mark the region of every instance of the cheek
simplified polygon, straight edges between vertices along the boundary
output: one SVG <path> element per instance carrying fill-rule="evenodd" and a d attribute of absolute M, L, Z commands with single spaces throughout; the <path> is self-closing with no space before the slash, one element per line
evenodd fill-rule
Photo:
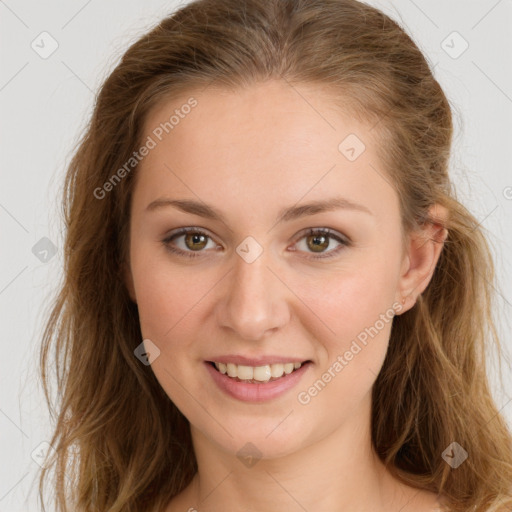
<path fill-rule="evenodd" d="M 340 343 L 354 337 L 366 327 L 373 325 L 379 319 L 381 314 L 388 313 L 393 304 L 396 291 L 397 277 L 394 267 L 385 262 L 385 257 L 381 260 L 370 258 L 366 261 L 359 257 L 357 262 L 350 263 L 342 267 L 334 268 L 328 272 L 309 276 L 297 275 L 294 288 L 300 290 L 300 299 L 316 313 L 318 322 L 322 322 L 325 327 L 322 332 L 330 333 Z"/>
<path fill-rule="evenodd" d="M 144 337 L 156 340 L 163 344 L 179 329 L 188 323 L 187 317 L 194 314 L 194 306 L 198 304 L 209 288 L 209 276 L 203 272 L 192 272 L 167 261 L 165 256 L 146 254 L 142 253 L 134 256 L 132 266 L 141 330 Z"/>
<path fill-rule="evenodd" d="M 394 294 L 393 281 L 388 274 L 382 272 L 382 268 L 374 267 L 373 271 L 347 272 L 337 280 L 331 280 L 328 288 L 303 288 L 310 290 L 304 300 L 319 316 L 315 331 L 326 333 L 318 338 L 322 345 L 323 357 L 319 358 L 320 365 L 312 378 L 301 387 L 296 401 L 305 406 L 305 412 L 323 415 L 327 409 L 331 411 L 331 422 L 337 424 L 350 418 L 370 392 L 383 364 L 387 351 L 394 314 L 392 307 Z M 315 326 L 309 325 L 310 331 Z M 329 326 L 329 331 L 322 326 Z"/>
<path fill-rule="evenodd" d="M 373 250 L 327 273 L 323 277 L 318 274 L 309 278 L 297 277 L 297 286 L 301 280 L 301 298 L 315 314 L 314 324 L 308 325 L 306 329 L 318 334 L 317 339 L 322 343 L 324 355 L 319 357 L 320 362 L 318 390 L 324 385 L 331 390 L 323 393 L 316 404 L 328 407 L 328 401 L 332 399 L 337 400 L 344 404 L 345 411 L 358 402 L 371 388 L 382 366 L 387 351 L 394 313 L 392 308 L 396 290 L 397 274 L 394 256 L 390 252 L 378 251 L 380 257 L 376 258 Z M 313 394 L 318 391 L 312 389 Z"/>

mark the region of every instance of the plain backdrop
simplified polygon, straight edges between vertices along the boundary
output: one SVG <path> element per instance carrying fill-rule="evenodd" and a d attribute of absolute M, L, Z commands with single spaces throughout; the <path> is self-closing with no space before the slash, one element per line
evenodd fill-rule
<path fill-rule="evenodd" d="M 130 44 L 165 15 L 176 9 L 179 3 L 170 1 L 100 0 L 38 1 L 0 0 L 0 100 L 1 160 L 0 215 L 1 236 L 0 299 L 1 325 L 0 396 L 0 512 L 39 511 L 35 488 L 38 468 L 38 453 L 45 449 L 52 428 L 37 376 L 38 349 L 49 303 L 61 278 L 62 226 L 60 220 L 60 193 L 64 172 L 78 137 L 91 112 L 95 92 Z M 508 319 L 511 315 L 512 289 L 512 177 L 510 161 L 510 122 L 512 110 L 512 76 L 510 62 L 512 51 L 512 2 L 508 0 L 446 0 L 424 1 L 400 0 L 395 2 L 371 1 L 403 25 L 427 56 L 453 107 L 455 120 L 455 136 L 451 172 L 460 199 L 478 218 L 492 245 L 500 284 L 496 313 L 501 316 L 499 327 L 507 354 L 512 353 L 512 339 Z M 496 404 L 512 425 L 512 412 L 510 367 L 504 366 L 504 387 L 500 386 L 496 367 L 491 365 L 490 370 Z"/>

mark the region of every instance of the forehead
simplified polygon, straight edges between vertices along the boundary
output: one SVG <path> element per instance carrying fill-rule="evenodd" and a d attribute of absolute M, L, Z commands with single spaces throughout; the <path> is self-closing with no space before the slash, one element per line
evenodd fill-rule
<path fill-rule="evenodd" d="M 339 192 L 366 203 L 373 193 L 380 194 L 381 200 L 386 201 L 386 193 L 393 202 L 394 190 L 384 191 L 385 187 L 391 188 L 382 177 L 384 173 L 376 153 L 376 135 L 368 125 L 342 111 L 326 90 L 312 86 L 291 86 L 282 81 L 272 81 L 232 91 L 210 87 L 203 91 L 194 91 L 156 105 L 145 120 L 143 141 L 150 136 L 156 145 L 143 160 L 137 170 L 144 200 L 149 202 L 165 189 L 170 193 L 198 197 L 222 206 L 228 198 L 243 197 L 244 206 L 254 208 L 270 202 L 293 204 L 306 195 L 310 200 L 324 198 L 326 193 Z"/>
<path fill-rule="evenodd" d="M 292 86 L 283 81 L 269 81 L 233 91 L 225 89 L 210 87 L 203 91 L 196 90 L 155 106 L 146 118 L 145 134 L 155 133 L 173 146 L 173 153 L 182 160 L 186 158 L 189 163 L 207 158 L 225 158 L 229 155 L 244 155 L 246 159 L 258 155 L 253 163 L 270 161 L 275 162 L 280 155 L 288 160 L 304 158 L 315 153 L 338 156 L 338 146 L 343 137 L 354 132 L 369 145 L 373 144 L 374 133 L 354 117 L 340 111 L 339 104 L 327 90 L 318 86 L 308 85 Z M 204 152 L 189 152 L 190 146 L 204 149 Z M 190 109 L 191 97 L 196 104 Z"/>

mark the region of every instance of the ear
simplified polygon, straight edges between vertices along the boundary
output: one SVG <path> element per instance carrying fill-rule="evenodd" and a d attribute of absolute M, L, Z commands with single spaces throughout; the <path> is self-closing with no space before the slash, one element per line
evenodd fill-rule
<path fill-rule="evenodd" d="M 131 273 L 130 265 L 127 261 L 123 261 L 122 266 L 122 274 L 124 282 L 130 297 L 133 302 L 137 304 L 132 272 Z"/>
<path fill-rule="evenodd" d="M 397 291 L 398 295 L 397 302 L 403 307 L 398 314 L 402 314 L 413 307 L 418 297 L 426 288 L 432 277 L 448 233 L 447 229 L 443 227 L 447 223 L 448 213 L 446 209 L 437 204 L 429 208 L 429 217 L 419 229 L 408 235 L 408 241 L 403 260 Z"/>

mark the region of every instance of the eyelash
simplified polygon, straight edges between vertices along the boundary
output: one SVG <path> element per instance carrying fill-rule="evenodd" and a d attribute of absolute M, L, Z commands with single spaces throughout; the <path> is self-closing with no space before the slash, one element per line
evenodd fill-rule
<path fill-rule="evenodd" d="M 307 236 L 320 235 L 338 241 L 341 245 L 337 248 L 326 253 L 328 255 L 318 256 L 307 256 L 306 259 L 318 260 L 331 258 L 335 256 L 346 247 L 351 245 L 349 240 L 345 238 L 342 238 L 328 228 L 310 228 L 307 233 L 301 236 L 297 241 L 298 242 Z M 201 255 L 196 253 L 193 251 L 184 251 L 171 245 L 171 241 L 191 232 L 195 234 L 203 235 L 212 241 L 212 238 L 201 229 L 192 227 L 190 228 L 183 228 L 165 238 L 162 242 L 167 250 L 172 253 L 191 258 L 201 257 Z M 199 253 L 205 251 L 196 251 Z"/>

